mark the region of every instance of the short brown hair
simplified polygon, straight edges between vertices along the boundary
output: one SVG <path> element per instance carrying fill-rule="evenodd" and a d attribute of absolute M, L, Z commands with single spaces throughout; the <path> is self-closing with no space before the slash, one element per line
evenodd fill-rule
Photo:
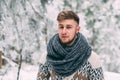
<path fill-rule="evenodd" d="M 74 19 L 79 25 L 79 18 L 77 14 L 72 11 L 68 10 L 63 10 L 65 11 L 60 12 L 57 17 L 57 21 L 61 21 L 67 19 Z"/>

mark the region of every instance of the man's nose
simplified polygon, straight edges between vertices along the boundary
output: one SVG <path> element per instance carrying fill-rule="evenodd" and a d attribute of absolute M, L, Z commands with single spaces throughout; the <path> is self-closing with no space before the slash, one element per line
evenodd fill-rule
<path fill-rule="evenodd" d="M 67 31 L 66 28 L 63 28 L 62 32 L 64 35 Z"/>

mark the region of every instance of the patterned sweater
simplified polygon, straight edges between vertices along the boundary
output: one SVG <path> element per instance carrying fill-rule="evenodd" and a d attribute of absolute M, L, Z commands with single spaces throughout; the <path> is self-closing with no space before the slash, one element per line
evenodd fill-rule
<path fill-rule="evenodd" d="M 50 64 L 46 62 L 45 64 L 40 64 L 39 69 L 37 76 L 37 80 L 104 80 L 103 72 L 102 68 L 100 64 L 100 60 L 98 55 L 95 53 L 93 51 L 90 57 L 87 62 L 86 62 L 81 66 L 79 70 L 78 70 L 74 73 L 71 75 L 67 77 L 59 76 L 61 75 L 56 75 L 54 71 L 52 69 Z"/>

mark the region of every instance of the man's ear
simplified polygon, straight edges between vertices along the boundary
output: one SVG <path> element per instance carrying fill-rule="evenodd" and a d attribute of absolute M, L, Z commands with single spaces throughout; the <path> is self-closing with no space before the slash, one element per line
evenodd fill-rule
<path fill-rule="evenodd" d="M 80 30 L 80 26 L 77 26 L 77 34 Z"/>

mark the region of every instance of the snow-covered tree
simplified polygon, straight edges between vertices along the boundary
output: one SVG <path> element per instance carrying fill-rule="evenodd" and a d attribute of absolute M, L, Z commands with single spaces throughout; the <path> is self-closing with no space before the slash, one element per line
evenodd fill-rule
<path fill-rule="evenodd" d="M 0 0 L 0 50 L 4 53 L 4 57 L 5 57 L 19 65 L 20 61 L 34 65 L 36 64 L 38 65 L 41 59 L 40 59 L 42 54 L 46 54 L 46 47 L 47 43 L 52 36 L 56 33 L 57 33 L 57 22 L 56 18 L 58 13 L 63 10 L 67 9 L 75 11 L 80 17 L 80 20 L 81 32 L 85 35 L 93 49 L 95 51 L 101 56 L 101 58 L 103 65 L 104 69 L 110 71 L 120 72 L 120 64 L 119 60 L 120 56 L 119 54 L 120 50 L 120 42 L 119 44 L 120 37 L 119 39 L 120 33 L 120 5 L 119 7 L 120 1 L 118 0 L 67 0 Z"/>

